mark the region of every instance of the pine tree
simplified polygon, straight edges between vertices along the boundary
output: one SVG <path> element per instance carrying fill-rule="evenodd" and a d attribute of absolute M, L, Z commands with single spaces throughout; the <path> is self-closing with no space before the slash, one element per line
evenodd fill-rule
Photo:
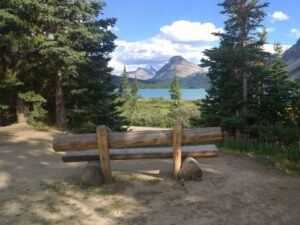
<path fill-rule="evenodd" d="M 137 107 L 137 98 L 138 98 L 137 94 L 139 89 L 137 77 L 135 76 L 134 80 L 131 86 L 131 95 L 130 99 L 127 100 L 129 101 L 128 106 L 129 106 L 128 111 L 131 113 L 135 111 L 136 111 Z"/>
<path fill-rule="evenodd" d="M 66 128 L 67 124 L 66 118 L 67 114 L 65 94 L 65 88 L 66 82 L 79 75 L 78 72 L 79 66 L 87 62 L 87 56 L 84 44 L 87 40 L 92 39 L 92 32 L 88 29 L 87 24 L 90 20 L 95 21 L 94 17 L 95 17 L 94 13 L 98 13 L 102 6 L 96 3 L 90 3 L 83 0 L 70 1 L 66 0 L 59 1 L 55 0 L 50 0 L 47 5 L 46 11 L 44 16 L 48 17 L 43 24 L 44 33 L 47 38 L 40 47 L 41 49 L 40 53 L 44 61 L 48 61 L 48 68 L 50 71 L 54 89 L 55 103 L 56 125 L 61 128 Z"/>
<path fill-rule="evenodd" d="M 289 117 L 293 126 L 300 128 L 300 87 L 295 81 L 291 81 L 289 82 L 290 90 L 289 94 L 290 92 L 289 98 L 290 96 L 289 103 L 289 107 L 288 105 L 289 113 Z"/>
<path fill-rule="evenodd" d="M 97 125 L 103 124 L 114 130 L 119 130 L 124 123 L 124 119 L 120 114 L 119 108 L 123 103 L 117 100 L 118 96 L 116 91 L 116 86 L 112 84 L 111 68 L 108 67 L 108 62 L 110 58 L 106 57 L 114 50 L 115 46 L 114 41 L 116 37 L 108 28 L 115 24 L 116 19 L 101 19 L 100 16 L 104 3 L 77 0 L 79 4 L 75 4 L 75 8 L 78 12 L 77 21 L 80 21 L 80 26 L 72 25 L 73 33 L 68 34 L 72 42 L 71 49 L 71 53 L 76 50 L 75 54 L 74 65 L 73 62 L 68 65 L 72 68 L 66 72 L 67 78 L 65 82 L 66 106 L 68 112 L 66 116 L 68 120 L 68 124 L 71 129 L 81 132 L 94 131 Z M 74 72 L 69 74 L 70 70 Z"/>
<path fill-rule="evenodd" d="M 131 93 L 132 96 L 136 97 L 139 89 L 138 81 L 136 75 L 132 84 Z"/>
<path fill-rule="evenodd" d="M 257 32 L 265 15 L 263 9 L 269 5 L 266 3 L 260 4 L 258 0 L 225 0 L 222 4 L 218 4 L 224 8 L 221 13 L 227 15 L 228 19 L 225 22 L 225 32 L 214 34 L 220 38 L 220 46 L 203 52 L 208 57 L 202 61 L 202 66 L 209 67 L 208 77 L 210 78 L 211 86 L 207 92 L 208 94 L 206 98 L 201 105 L 200 109 L 202 118 L 199 120 L 200 124 L 213 126 L 220 125 L 229 133 L 237 136 L 241 135 L 240 131 L 247 132 L 247 117 L 253 113 L 250 106 L 255 105 L 257 100 L 255 97 L 257 90 L 259 81 L 259 77 L 263 70 L 263 66 L 267 54 L 262 50 L 265 43 L 266 32 Z"/>
<path fill-rule="evenodd" d="M 128 97 L 129 93 L 128 75 L 126 69 L 126 67 L 124 66 L 122 75 L 120 83 L 119 92 L 121 97 L 123 98 Z"/>
<path fill-rule="evenodd" d="M 257 104 L 260 108 L 260 113 L 261 121 L 266 123 L 264 124 L 273 126 L 278 122 L 286 120 L 288 116 L 287 111 L 289 99 L 289 93 L 290 87 L 288 81 L 289 76 L 285 69 L 285 65 L 281 57 L 283 52 L 282 47 L 278 42 L 274 46 L 274 50 L 275 52 L 271 58 L 273 62 L 272 61 L 268 67 L 267 72 L 262 81 L 264 85 L 260 96 L 260 100 L 258 104 Z"/>
<path fill-rule="evenodd" d="M 104 4 L 96 1 L 77 0 L 73 1 L 65 0 L 60 1 L 56 0 L 43 1 L 39 0 L 9 0 L 0 2 L 0 49 L 1 53 L 0 58 L 0 109 L 15 117 L 18 96 L 39 96 L 46 100 L 45 107 L 56 120 L 58 127 L 68 127 L 72 128 L 79 127 L 84 120 L 86 129 L 92 130 L 98 124 L 105 124 L 115 128 L 120 126 L 123 119 L 119 115 L 118 107 L 121 103 L 117 101 L 116 87 L 111 84 L 110 68 L 106 65 L 110 59 L 108 55 L 115 49 L 114 41 L 115 37 L 108 28 L 114 25 L 115 18 L 104 19 L 100 18 Z M 8 102 L 2 93 L 12 96 Z M 3 114 L 1 110 L 0 121 Z"/>
<path fill-rule="evenodd" d="M 23 108 L 21 99 L 19 98 L 20 94 L 28 92 L 32 86 L 41 87 L 44 85 L 37 85 L 38 82 L 40 84 L 44 81 L 38 77 L 32 80 L 31 73 L 27 72 L 34 67 L 34 62 L 37 60 L 36 55 L 37 45 L 43 41 L 43 38 L 37 35 L 39 31 L 39 24 L 38 22 L 39 16 L 42 10 L 41 4 L 37 1 L 23 0 L 8 0 L 0 2 L 0 125 L 6 125 L 15 121 L 18 114 L 23 113 L 19 110 Z"/>
<path fill-rule="evenodd" d="M 179 82 L 176 76 L 173 79 L 173 80 L 170 86 L 170 95 L 172 100 L 174 100 L 174 107 L 178 107 L 180 98 L 181 98 L 182 92 L 181 94 L 180 86 Z"/>

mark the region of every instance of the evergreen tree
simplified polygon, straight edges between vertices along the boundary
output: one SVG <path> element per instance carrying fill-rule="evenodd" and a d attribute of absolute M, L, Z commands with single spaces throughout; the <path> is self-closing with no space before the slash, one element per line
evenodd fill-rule
<path fill-rule="evenodd" d="M 138 89 L 139 89 L 137 77 L 135 77 L 133 82 L 131 86 L 131 95 L 130 99 L 127 100 L 129 101 L 128 106 L 129 106 L 128 111 L 131 113 L 135 111 L 136 111 L 137 107 L 137 101 L 138 95 L 137 97 Z"/>
<path fill-rule="evenodd" d="M 300 86 L 294 81 L 290 81 L 289 84 L 290 88 L 289 97 L 290 97 L 289 102 L 289 108 L 288 106 L 289 112 L 289 116 L 292 123 L 292 125 L 296 126 L 296 127 L 300 128 Z"/>
<path fill-rule="evenodd" d="M 180 86 L 179 82 L 176 76 L 173 79 L 173 80 L 170 86 L 170 95 L 172 100 L 174 100 L 174 107 L 178 107 L 180 98 L 181 98 L 182 92 L 181 94 Z"/>
<path fill-rule="evenodd" d="M 257 104 L 260 108 L 260 116 L 262 121 L 266 122 L 267 125 L 274 125 L 278 122 L 286 120 L 288 117 L 287 111 L 289 99 L 289 93 L 290 87 L 288 81 L 289 76 L 285 69 L 285 65 L 283 62 L 281 57 L 283 52 L 282 47 L 278 42 L 274 46 L 275 53 L 272 57 L 272 61 L 267 70 L 266 76 L 264 76 L 263 84 L 263 88 L 260 96 L 260 100 L 258 104 Z"/>
<path fill-rule="evenodd" d="M 25 92 L 28 87 L 20 78 L 20 74 L 25 72 L 30 66 L 28 61 L 32 60 L 35 50 L 36 45 L 39 41 L 39 39 L 35 38 L 33 34 L 37 33 L 37 19 L 41 8 L 39 3 L 35 1 L 23 0 L 24 1 L 19 0 L 11 1 L 13 0 L 0 1 L 0 125 L 6 125 L 15 121 L 17 117 L 16 116 L 19 112 L 20 107 L 17 107 L 17 103 L 19 103 L 18 94 L 23 91 Z M 28 8 L 31 8 L 34 12 L 29 11 Z"/>
<path fill-rule="evenodd" d="M 108 30 L 108 27 L 112 27 L 115 23 L 115 19 L 99 19 L 99 16 L 104 5 L 99 3 L 90 5 L 92 3 L 87 3 L 93 10 L 90 16 L 88 16 L 86 21 L 83 21 L 84 25 L 83 32 L 79 37 L 82 41 L 80 44 L 85 53 L 85 58 L 88 63 L 80 64 L 78 71 L 78 76 L 72 77 L 71 78 L 67 85 L 67 107 L 69 110 L 67 117 L 71 128 L 82 131 L 94 131 L 96 126 L 100 124 L 104 124 L 112 129 L 119 130 L 124 123 L 124 118 L 120 116 L 120 113 L 118 109 L 123 103 L 117 100 L 118 96 L 116 88 L 111 81 L 111 68 L 108 68 L 108 61 L 111 59 L 106 56 L 112 52 L 115 47 L 114 43 L 115 35 Z M 100 25 L 102 29 L 98 29 Z M 87 39 L 83 39 L 86 35 Z M 84 5 L 83 9 L 87 7 Z M 86 16 L 87 12 L 84 11 Z"/>
<path fill-rule="evenodd" d="M 119 91 L 120 95 L 122 98 L 127 97 L 128 97 L 129 93 L 128 75 L 126 69 L 125 65 L 124 67 L 120 83 Z"/>
<path fill-rule="evenodd" d="M 9 0 L 0 2 L 0 48 L 1 52 L 0 77 L 0 105 L 0 109 L 7 110 L 6 106 L 15 106 L 9 111 L 10 115 L 15 115 L 18 96 L 41 97 L 46 100 L 46 109 L 50 111 L 50 115 L 55 117 L 58 127 L 65 127 L 76 128 L 82 125 L 87 130 L 91 130 L 98 124 L 105 124 L 113 128 L 120 126 L 122 119 L 119 115 L 118 107 L 121 103 L 116 101 L 117 95 L 115 91 L 116 87 L 111 84 L 110 69 L 107 65 L 109 59 L 108 55 L 113 51 L 115 36 L 108 28 L 114 25 L 115 19 L 100 19 L 104 4 L 96 1 L 77 0 L 73 1 L 65 0 L 60 1 L 56 0 L 45 1 L 41 0 Z M 3 93 L 9 93 L 8 89 L 12 92 L 10 101 L 2 102 Z"/>
<path fill-rule="evenodd" d="M 85 48 L 90 47 L 86 45 L 90 40 L 92 41 L 98 35 L 92 36 L 95 31 L 89 29 L 88 24 L 93 23 L 97 21 L 96 17 L 101 9 L 102 4 L 94 2 L 89 2 L 82 0 L 71 1 L 65 0 L 60 1 L 52 0 L 47 3 L 47 11 L 48 17 L 43 24 L 43 29 L 46 37 L 49 37 L 42 43 L 40 53 L 44 61 L 48 61 L 48 68 L 49 68 L 54 89 L 52 91 L 55 97 L 55 105 L 56 123 L 58 127 L 65 128 L 67 125 L 66 117 L 67 117 L 66 101 L 65 96 L 65 89 L 68 82 L 79 76 L 78 70 L 80 66 L 87 62 L 89 55 Z"/>
<path fill-rule="evenodd" d="M 200 109 L 202 118 L 198 122 L 203 125 L 215 126 L 220 125 L 229 133 L 238 136 L 247 132 L 248 118 L 254 114 L 251 110 L 251 106 L 256 104 L 260 77 L 264 70 L 264 65 L 267 54 L 262 50 L 265 43 L 266 32 L 257 32 L 265 15 L 263 9 L 269 5 L 266 3 L 260 4 L 258 0 L 225 0 L 222 4 L 218 4 L 224 8 L 221 13 L 227 15 L 228 19 L 225 22 L 225 32 L 214 34 L 220 38 L 220 46 L 209 50 L 205 50 L 204 54 L 208 57 L 202 61 L 202 66 L 209 67 L 208 76 L 210 78 L 211 86 L 207 92 L 208 94 L 206 98 L 201 105 Z"/>
<path fill-rule="evenodd" d="M 136 97 L 139 89 L 138 81 L 136 75 L 132 84 L 131 93 L 132 96 Z"/>

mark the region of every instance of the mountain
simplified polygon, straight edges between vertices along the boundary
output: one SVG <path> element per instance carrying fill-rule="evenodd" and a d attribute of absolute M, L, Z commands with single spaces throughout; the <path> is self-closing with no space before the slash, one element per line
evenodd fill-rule
<path fill-rule="evenodd" d="M 287 70 L 294 79 L 299 83 L 300 83 L 300 38 L 295 45 L 294 45 L 283 53 L 283 57 L 282 57 L 284 61 L 287 65 L 286 68 Z"/>
<path fill-rule="evenodd" d="M 155 76 L 156 70 L 150 65 L 146 68 L 138 67 L 135 71 L 129 72 L 128 71 L 128 75 L 131 79 L 132 78 L 138 77 L 136 78 L 142 80 L 147 80 L 151 79 Z"/>
<path fill-rule="evenodd" d="M 156 68 L 155 70 L 152 65 L 151 66 L 150 64 L 145 67 L 145 68 L 151 71 L 151 74 L 152 72 L 155 76 L 156 72 Z"/>
<path fill-rule="evenodd" d="M 204 72 L 203 70 L 194 64 L 189 62 L 181 56 L 173 56 L 161 69 L 157 71 L 153 79 L 158 80 L 172 80 L 174 76 L 176 76 L 180 78 L 183 78 Z"/>
<path fill-rule="evenodd" d="M 139 67 L 136 71 L 130 72 L 128 73 L 130 85 L 133 81 L 135 76 L 137 77 L 139 84 L 139 88 L 170 88 L 170 86 L 174 76 L 176 76 L 179 78 L 180 88 L 209 88 L 209 80 L 204 71 L 200 68 L 194 64 L 189 62 L 180 56 L 173 56 L 157 73 L 151 65 L 144 68 Z M 121 76 L 113 76 L 112 82 L 119 87 Z"/>
<path fill-rule="evenodd" d="M 191 89 L 198 88 L 208 88 L 209 86 L 209 82 L 208 77 L 204 74 L 197 74 L 195 75 L 189 76 L 185 78 L 181 78 L 179 81 L 181 89 L 182 88 L 189 88 L 187 89 L 193 88 Z M 172 80 L 168 79 L 169 80 L 160 80 L 151 79 L 147 80 L 138 80 L 139 86 L 139 88 L 144 89 L 142 88 L 157 89 L 162 88 L 169 89 L 171 84 Z M 121 79 L 121 77 L 119 76 L 112 76 L 112 82 L 118 87 L 119 87 Z M 133 78 L 129 78 L 129 81 L 130 87 L 134 81 L 134 79 Z"/>

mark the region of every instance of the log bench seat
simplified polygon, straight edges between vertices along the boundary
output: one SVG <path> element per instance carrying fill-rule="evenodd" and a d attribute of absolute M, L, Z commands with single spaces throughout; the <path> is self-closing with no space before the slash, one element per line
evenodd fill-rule
<path fill-rule="evenodd" d="M 183 129 L 182 123 L 178 121 L 175 124 L 173 130 L 142 131 L 122 132 L 108 132 L 108 128 L 103 125 L 96 128 L 96 133 L 64 135 L 56 136 L 53 140 L 53 149 L 58 152 L 67 152 L 62 157 L 63 162 L 81 162 L 85 161 L 92 162 L 96 160 L 99 161 L 100 170 L 105 182 L 112 182 L 112 174 L 110 160 L 154 159 L 160 159 L 173 158 L 173 173 L 175 178 L 184 177 L 190 178 L 195 176 L 200 177 L 201 173 L 201 169 L 194 158 L 201 158 L 218 157 L 218 150 L 216 146 L 212 144 L 199 145 L 199 143 L 205 143 L 222 139 L 221 127 L 196 128 L 190 129 Z M 186 161 L 182 163 L 182 158 Z M 162 146 L 171 146 L 169 147 L 160 147 Z"/>
<path fill-rule="evenodd" d="M 134 148 L 114 149 L 110 149 L 109 152 L 110 160 L 122 160 L 145 159 L 162 159 L 173 158 L 173 147 L 153 147 L 151 148 Z M 185 158 L 189 157 L 200 158 L 218 157 L 218 148 L 213 144 L 208 145 L 183 146 L 182 147 L 182 157 Z M 87 150 L 83 151 L 74 151 L 68 152 L 64 155 L 62 157 L 63 162 L 82 162 L 86 161 L 99 160 L 99 150 Z"/>

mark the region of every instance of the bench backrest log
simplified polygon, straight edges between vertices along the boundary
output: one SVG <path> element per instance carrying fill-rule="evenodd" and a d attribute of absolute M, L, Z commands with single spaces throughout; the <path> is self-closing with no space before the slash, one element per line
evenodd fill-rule
<path fill-rule="evenodd" d="M 146 131 L 117 132 L 108 133 L 108 142 L 109 148 L 127 148 L 157 146 L 169 145 L 170 146 L 172 145 L 173 135 L 173 130 Z M 61 135 L 54 138 L 53 143 L 53 149 L 58 152 L 78 151 L 94 149 L 98 148 L 97 139 L 96 134 L 77 134 L 75 135 Z M 195 144 L 203 142 L 218 140 L 222 139 L 221 128 L 217 127 L 212 127 L 210 128 L 206 128 L 184 129 L 182 132 L 182 144 Z"/>

